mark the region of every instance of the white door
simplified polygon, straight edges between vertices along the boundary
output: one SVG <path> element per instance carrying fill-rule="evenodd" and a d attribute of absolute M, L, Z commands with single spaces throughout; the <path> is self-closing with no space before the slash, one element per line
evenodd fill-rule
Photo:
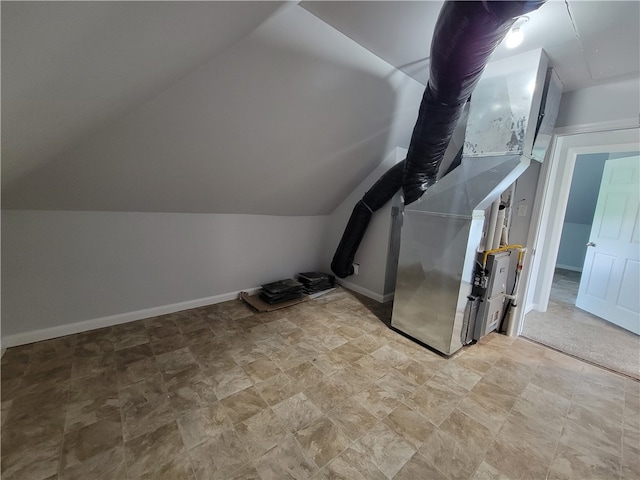
<path fill-rule="evenodd" d="M 640 165 L 640 156 L 608 160 L 605 165 L 581 279 L 576 306 L 636 334 L 640 334 Z"/>

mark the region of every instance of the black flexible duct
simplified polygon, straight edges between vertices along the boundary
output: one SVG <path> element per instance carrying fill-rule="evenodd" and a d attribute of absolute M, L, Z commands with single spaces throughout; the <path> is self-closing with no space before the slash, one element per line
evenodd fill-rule
<path fill-rule="evenodd" d="M 480 78 L 490 56 L 503 39 L 515 21 L 515 17 L 529 12 L 539 7 L 545 0 L 530 1 L 464 2 L 446 2 L 440 11 L 431 45 L 430 77 L 424 93 L 417 120 L 412 136 L 406 161 L 402 188 L 405 205 L 409 205 L 420 198 L 429 186 L 435 183 L 438 169 L 464 106 Z"/>
<path fill-rule="evenodd" d="M 373 213 L 386 204 L 401 187 L 402 183 L 405 159 L 392 167 L 376 181 L 354 208 L 331 264 L 331 269 L 338 277 L 343 278 L 353 274 L 353 263 L 356 252 L 370 222 Z"/>
<path fill-rule="evenodd" d="M 342 278 L 353 274 L 353 260 L 373 213 L 381 207 L 402 187 L 404 203 L 408 205 L 421 197 L 429 186 L 436 182 L 439 166 L 465 104 L 474 89 L 491 54 L 500 43 L 518 16 L 531 12 L 543 4 L 546 0 L 484 1 L 446 1 L 440 12 L 431 45 L 430 77 L 420 107 L 417 121 L 412 134 L 407 158 L 386 172 L 355 206 L 332 261 L 331 268 L 338 277 Z"/>

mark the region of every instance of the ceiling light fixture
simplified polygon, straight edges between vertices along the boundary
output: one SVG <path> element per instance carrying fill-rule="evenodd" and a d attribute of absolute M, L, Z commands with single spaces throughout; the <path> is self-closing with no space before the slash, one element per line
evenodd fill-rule
<path fill-rule="evenodd" d="M 523 16 L 518 18 L 511 28 L 507 35 L 505 40 L 507 48 L 514 48 L 520 45 L 524 39 L 524 35 L 522 31 L 522 26 L 529 20 L 529 16 Z"/>

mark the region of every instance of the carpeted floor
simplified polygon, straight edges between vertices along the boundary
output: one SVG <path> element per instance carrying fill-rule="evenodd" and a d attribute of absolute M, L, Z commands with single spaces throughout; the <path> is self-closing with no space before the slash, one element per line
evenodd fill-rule
<path fill-rule="evenodd" d="M 636 335 L 575 307 L 575 299 L 579 288 L 580 273 L 557 269 L 554 276 L 553 285 L 547 312 L 533 311 L 526 315 L 522 336 L 600 366 L 640 379 L 640 336 Z"/>

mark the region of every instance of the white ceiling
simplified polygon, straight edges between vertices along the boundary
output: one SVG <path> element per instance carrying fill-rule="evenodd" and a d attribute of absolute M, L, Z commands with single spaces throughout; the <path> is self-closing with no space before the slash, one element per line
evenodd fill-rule
<path fill-rule="evenodd" d="M 150 2 L 1 2 L 2 93 L 2 208 L 231 213 L 258 213 L 282 215 L 328 214 L 394 146 L 407 147 L 427 73 L 431 36 L 442 1 L 357 1 L 289 3 L 268 1 Z M 501 45 L 494 55 L 495 59 L 543 46 L 568 90 L 626 78 L 638 78 L 639 1 L 551 1 L 529 16 L 523 46 L 509 52 Z"/>
<path fill-rule="evenodd" d="M 640 5 L 638 1 L 551 0 L 527 16 L 531 19 L 522 28 L 526 40 L 518 47 L 510 50 L 502 43 L 491 57 L 495 60 L 538 48 L 544 48 L 563 83 L 565 92 L 638 75 L 640 68 Z M 428 61 L 431 39 L 442 1 L 303 1 L 301 5 L 374 53 L 424 84 L 428 78 Z"/>
<path fill-rule="evenodd" d="M 20 57 L 2 68 L 3 82 L 12 84 L 11 112 L 3 102 L 3 173 L 2 206 L 6 209 L 26 209 L 311 215 L 329 214 L 394 147 L 408 143 L 424 87 L 297 5 L 288 5 L 233 44 L 199 64 L 180 79 L 158 90 L 136 78 L 121 79 L 123 69 L 132 76 L 152 69 L 167 80 L 161 66 L 180 60 L 178 51 L 163 57 L 151 47 L 155 40 L 170 43 L 161 32 L 127 23 L 127 11 L 138 2 L 119 2 L 120 36 L 128 37 L 134 49 L 150 44 L 146 52 L 129 55 L 130 69 L 121 68 L 117 36 L 97 41 L 101 51 L 92 53 L 91 32 L 102 23 L 100 13 L 91 18 L 71 11 L 64 12 L 83 24 L 85 42 L 77 38 L 69 44 L 79 50 L 61 66 L 52 61 L 32 66 L 40 79 L 59 74 L 59 79 L 49 85 L 45 80 L 32 101 L 18 81 L 26 78 L 28 60 Z M 193 16 L 210 14 L 210 22 L 234 24 L 227 10 L 244 3 L 210 2 L 207 10 L 194 11 Z M 100 106 L 110 109 L 110 100 L 129 107 L 107 123 Z M 152 98 L 126 102 L 126 89 L 137 86 Z M 45 47 L 25 41 L 40 61 L 46 60 Z M 38 12 L 37 17 L 52 31 L 57 23 L 44 22 L 47 12 Z M 119 85 L 104 99 L 102 90 L 110 88 L 111 79 Z M 82 129 L 82 121 L 100 126 L 94 131 Z M 56 55 L 66 53 L 58 37 Z M 58 131 L 56 117 L 66 126 Z M 228 30 L 244 30 L 237 23 Z M 188 20 L 178 28 L 188 29 Z M 141 29 L 140 37 L 130 38 Z"/>
<path fill-rule="evenodd" d="M 281 6 L 283 2 L 99 2 L 4 2 L 1 7 L 2 89 L 2 181 L 5 185 L 54 156 L 72 147 L 85 138 L 149 100 L 195 68 L 206 62 L 252 31 Z"/>

